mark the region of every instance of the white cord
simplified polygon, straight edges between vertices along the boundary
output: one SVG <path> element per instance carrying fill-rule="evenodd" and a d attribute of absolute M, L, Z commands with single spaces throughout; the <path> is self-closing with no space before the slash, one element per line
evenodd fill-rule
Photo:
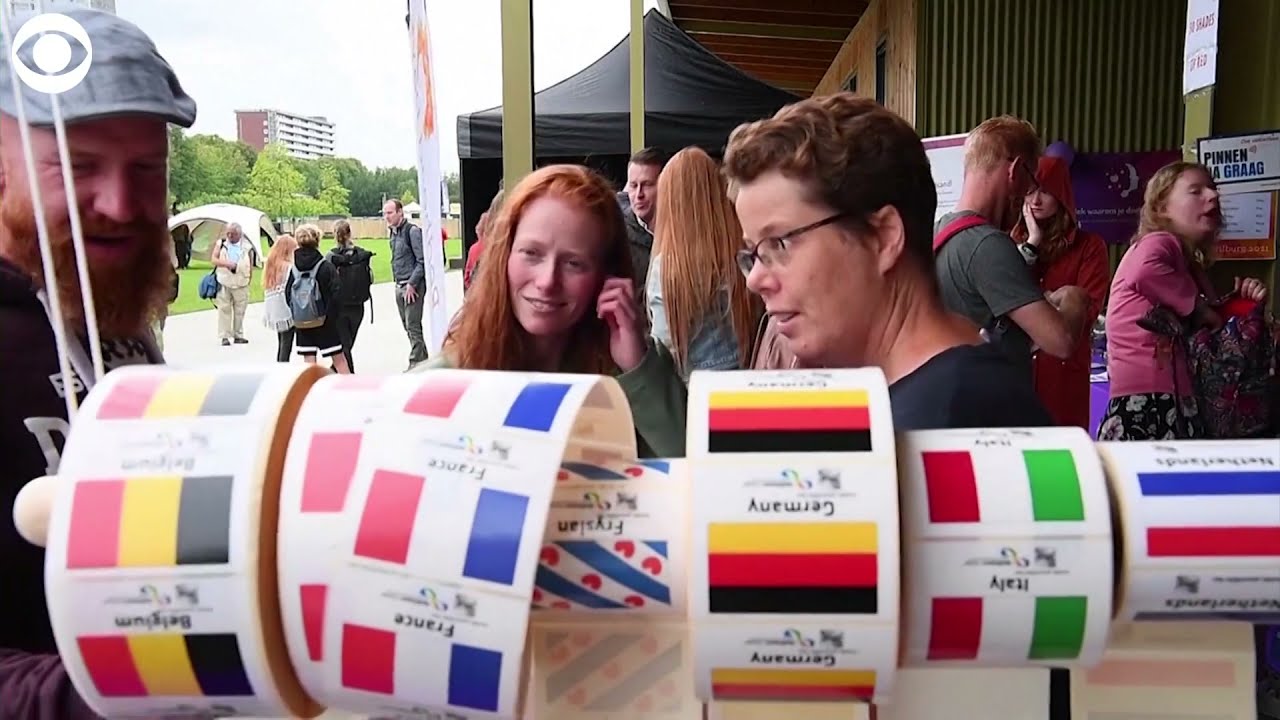
<path fill-rule="evenodd" d="M 73 419 L 78 408 L 78 401 L 69 358 L 69 346 L 65 320 L 61 307 L 62 298 L 59 289 L 41 192 L 37 177 L 30 135 L 20 83 L 16 68 L 9 60 L 10 79 L 15 100 L 15 110 L 23 147 L 25 164 L 32 206 L 41 252 L 44 283 L 50 305 L 51 323 L 54 332 L 63 394 L 69 422 Z M 12 53 L 17 49 L 12 47 L 14 35 L 11 31 L 14 18 L 13 8 L 6 3 L 5 12 L 0 15 L 5 20 L 3 34 L 5 40 L 6 52 Z M 75 204 L 74 184 L 72 180 L 68 204 Z M 60 147 L 59 152 L 64 162 L 68 159 Z M 41 11 L 44 0 L 38 0 Z"/>
<path fill-rule="evenodd" d="M 93 366 L 95 383 L 105 375 L 103 352 L 89 267 L 86 255 L 82 228 L 65 126 L 61 109 L 60 98 L 56 95 L 51 95 L 52 113 L 60 160 L 64 187 L 67 199 L 71 232 L 77 267 L 81 298 Z"/>

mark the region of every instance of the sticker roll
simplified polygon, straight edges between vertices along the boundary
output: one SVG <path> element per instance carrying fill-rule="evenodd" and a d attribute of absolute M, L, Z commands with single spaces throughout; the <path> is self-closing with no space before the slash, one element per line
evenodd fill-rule
<path fill-rule="evenodd" d="M 532 720 L 702 720 L 702 706 L 693 693 L 691 648 L 687 623 L 617 619 L 566 624 L 550 621 L 548 613 L 536 615 L 531 630 L 533 654 L 530 695 L 533 702 Z"/>
<path fill-rule="evenodd" d="M 315 717 L 324 710 L 304 689 L 291 666 L 278 605 L 276 551 L 279 483 L 288 439 L 306 392 L 327 372 L 313 365 L 275 365 L 182 371 L 158 366 L 117 368 L 93 388 L 77 417 L 59 468 L 60 489 L 51 516 L 46 571 L 47 593 L 55 638 L 66 670 L 83 698 L 97 713 L 109 717 L 160 717 L 198 714 Z"/>
<path fill-rule="evenodd" d="M 691 504 L 690 602 L 695 646 L 695 688 L 702 701 L 779 701 L 884 702 L 890 697 L 897 666 L 899 635 L 899 515 L 895 443 L 886 382 L 878 369 L 801 372 L 734 372 L 694 373 L 690 383 L 688 433 Z M 796 704 L 793 713 L 803 714 L 805 706 Z"/>
<path fill-rule="evenodd" d="M 1245 623 L 1177 622 L 1118 624 L 1102 662 L 1093 668 L 1071 670 L 1071 707 L 1073 720 L 1145 720 L 1149 719 L 1206 720 L 1254 720 L 1258 717 L 1253 628 Z"/>
<path fill-rule="evenodd" d="M 582 612 L 619 615 L 665 615 L 682 620 L 686 617 L 687 543 L 687 484 L 681 460 L 647 460 L 600 465 L 566 461 L 558 474 L 540 555 L 533 594 L 534 609 L 555 616 Z"/>
<path fill-rule="evenodd" d="M 1104 473 L 1090 438 L 1081 428 L 1058 428 L 913 431 L 899 434 L 899 466 L 903 476 L 904 555 L 908 573 L 906 594 L 907 622 L 906 667 L 949 666 L 992 667 L 1091 665 L 1101 660 L 1113 607 L 1113 549 L 1110 507 Z"/>
<path fill-rule="evenodd" d="M 287 636 L 296 641 L 288 643 L 291 660 L 305 687 L 319 688 L 324 686 L 324 651 L 323 624 L 330 598 L 329 585 L 337 566 L 336 560 L 341 550 L 339 536 L 330 530 L 344 511 L 362 448 L 368 448 L 366 434 L 385 411 L 387 394 L 382 392 L 383 378 L 352 375 L 331 375 L 320 380 L 309 392 L 298 414 L 286 456 L 280 494 L 280 521 L 278 535 L 278 567 L 282 619 Z"/>
<path fill-rule="evenodd" d="M 1147 620 L 1234 620 L 1255 623 L 1280 623 L 1280 444 L 1275 440 L 1237 441 L 1201 441 L 1098 443 L 1097 448 L 1107 471 L 1124 530 L 1124 567 L 1118 617 L 1120 621 Z"/>
<path fill-rule="evenodd" d="M 338 538 L 322 634 L 323 685 L 308 688 L 328 705 L 371 716 L 420 716 L 425 713 L 454 714 L 470 718 L 518 718 L 523 713 L 529 666 L 526 645 L 534 582 L 557 475 L 572 441 L 595 452 L 620 456 L 634 449 L 634 432 L 624 395 L 614 379 L 594 376 L 436 370 L 387 378 L 381 388 L 383 412 L 368 425 L 344 508 L 321 523 L 297 528 L 299 545 L 322 546 L 328 536 Z"/>

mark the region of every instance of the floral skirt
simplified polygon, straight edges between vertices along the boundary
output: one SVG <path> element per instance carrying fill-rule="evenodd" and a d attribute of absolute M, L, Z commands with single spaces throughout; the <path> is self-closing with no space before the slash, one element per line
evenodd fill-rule
<path fill-rule="evenodd" d="M 1184 396 L 1179 400 L 1169 393 L 1149 393 L 1117 397 L 1110 400 L 1098 430 L 1098 441 L 1142 441 L 1205 438 L 1205 433 L 1194 396 Z"/>

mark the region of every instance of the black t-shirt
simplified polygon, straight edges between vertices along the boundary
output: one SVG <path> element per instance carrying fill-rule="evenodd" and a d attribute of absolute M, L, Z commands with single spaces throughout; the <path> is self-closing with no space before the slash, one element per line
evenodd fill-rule
<path fill-rule="evenodd" d="M 960 428 L 1044 427 L 1053 425 L 1053 421 L 1030 385 L 1008 355 L 992 344 L 958 346 L 939 353 L 913 372 L 894 383 L 889 388 L 895 431 Z"/>
<path fill-rule="evenodd" d="M 56 473 L 69 428 L 63 392 L 73 387 L 81 404 L 88 394 L 73 364 L 73 377 L 65 383 L 61 375 L 53 330 L 28 278 L 12 264 L 0 259 L 0 377 L 0 444 L 5 462 L 0 466 L 0 566 L 3 570 L 3 588 L 0 592 L 0 650 L 11 649 L 37 653 L 56 653 L 44 592 L 44 550 L 23 540 L 10 520 L 16 495 L 27 482 L 38 476 Z M 163 362 L 153 345 L 140 338 L 117 340 L 101 340 L 105 370 L 132 364 L 155 364 Z"/>
<path fill-rule="evenodd" d="M 957 346 L 939 354 L 911 373 L 889 387 L 895 431 L 960 428 L 1046 427 L 1055 425 L 1032 387 L 1019 372 L 1018 364 L 994 344 Z M 1049 720 L 1069 720 L 1070 714 L 1069 670 L 1052 669 L 1050 675 Z"/>

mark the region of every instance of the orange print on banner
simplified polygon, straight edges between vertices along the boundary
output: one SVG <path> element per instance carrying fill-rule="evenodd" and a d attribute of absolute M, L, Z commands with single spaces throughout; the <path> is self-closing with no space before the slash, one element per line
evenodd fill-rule
<path fill-rule="evenodd" d="M 435 133 L 436 120 L 435 115 L 434 96 L 430 60 L 429 30 L 424 19 L 417 29 L 417 50 L 419 69 L 422 77 L 424 98 L 422 124 L 421 130 L 423 138 L 431 138 Z"/>

